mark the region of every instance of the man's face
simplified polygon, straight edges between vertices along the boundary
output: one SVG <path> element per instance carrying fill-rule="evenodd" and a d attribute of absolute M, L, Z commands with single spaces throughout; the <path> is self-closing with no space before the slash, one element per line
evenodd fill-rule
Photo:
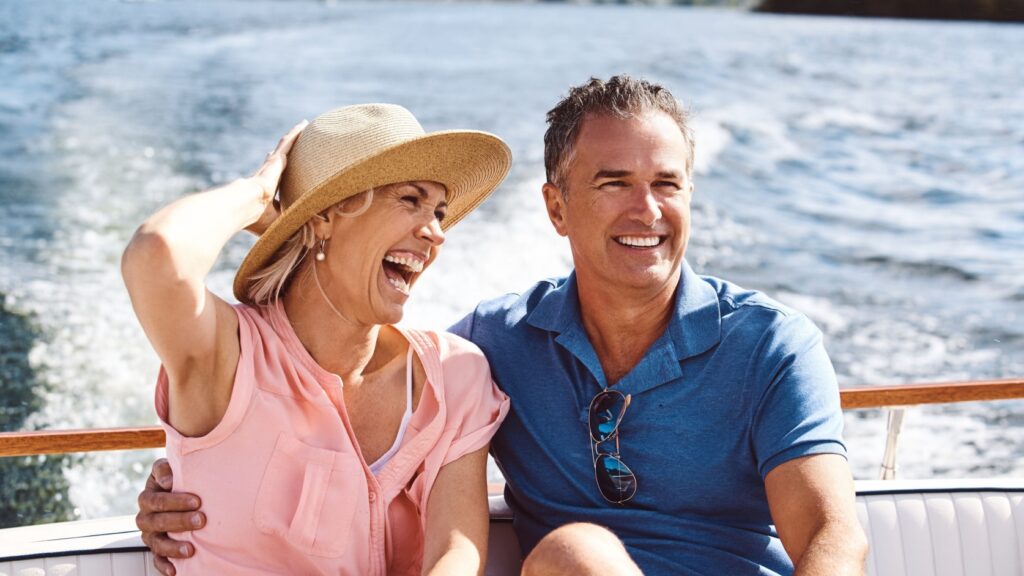
<path fill-rule="evenodd" d="M 606 116 L 588 116 L 584 120 L 575 145 L 575 155 L 568 168 L 565 180 L 568 187 L 567 198 L 562 198 L 561 190 L 547 183 L 544 189 L 549 215 L 558 233 L 569 238 L 575 266 L 581 284 L 618 289 L 674 289 L 688 240 L 690 220 L 690 202 L 693 186 L 686 174 L 687 146 L 680 129 L 671 117 L 661 112 L 649 112 L 627 120 Z"/>

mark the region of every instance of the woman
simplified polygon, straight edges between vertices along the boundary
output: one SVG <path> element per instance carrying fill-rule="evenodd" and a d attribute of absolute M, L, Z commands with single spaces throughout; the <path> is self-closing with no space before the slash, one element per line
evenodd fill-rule
<path fill-rule="evenodd" d="M 508 400 L 495 387 L 482 354 L 471 344 L 451 335 L 396 329 L 412 285 L 436 257 L 447 230 L 483 200 L 507 174 L 511 153 L 498 138 L 481 132 L 453 131 L 426 134 L 409 112 L 395 105 L 358 105 L 331 111 L 288 132 L 254 176 L 176 201 L 147 219 L 125 250 L 121 269 L 136 313 L 162 364 L 155 403 L 167 433 L 167 450 L 177 490 L 201 494 L 208 522 L 203 530 L 178 536 L 195 546 L 195 557 L 176 562 L 177 574 L 474 574 L 483 572 L 488 525 L 485 466 L 489 439 L 508 410 Z M 260 235 L 235 276 L 234 293 L 243 304 L 231 306 L 205 288 L 204 279 L 228 239 L 243 228 Z M 273 200 L 280 181 L 280 204 Z"/>

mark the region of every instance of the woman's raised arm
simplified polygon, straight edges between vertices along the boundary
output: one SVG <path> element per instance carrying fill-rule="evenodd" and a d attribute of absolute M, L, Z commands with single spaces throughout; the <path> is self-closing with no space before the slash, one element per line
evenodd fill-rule
<path fill-rule="evenodd" d="M 136 314 L 147 336 L 161 360 L 169 378 L 171 406 L 189 405 L 190 411 L 176 410 L 170 423 L 185 435 L 203 435 L 219 422 L 227 405 L 239 353 L 237 317 L 229 305 L 206 289 L 205 278 L 225 244 L 234 234 L 246 228 L 260 235 L 277 215 L 277 208 L 273 200 L 291 146 L 305 125 L 303 121 L 284 136 L 256 174 L 221 187 L 182 198 L 156 212 L 141 225 L 129 243 L 122 258 L 122 274 Z"/>

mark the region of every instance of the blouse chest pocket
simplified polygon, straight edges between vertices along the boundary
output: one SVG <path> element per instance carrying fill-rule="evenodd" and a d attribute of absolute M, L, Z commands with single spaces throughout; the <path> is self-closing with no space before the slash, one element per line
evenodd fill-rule
<path fill-rule="evenodd" d="M 343 453 L 309 446 L 282 432 L 278 439 L 258 490 L 254 511 L 254 522 L 261 532 L 278 536 L 302 553 L 322 557 L 337 558 L 345 553 L 355 517 L 369 517 L 369 511 L 366 497 L 367 485 L 361 463 L 355 453 Z"/>

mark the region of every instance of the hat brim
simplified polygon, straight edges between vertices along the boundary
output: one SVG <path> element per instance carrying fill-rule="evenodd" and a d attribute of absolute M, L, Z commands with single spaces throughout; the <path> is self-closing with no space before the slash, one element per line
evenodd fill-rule
<path fill-rule="evenodd" d="M 511 152 L 505 143 L 491 134 L 477 131 L 454 130 L 430 133 L 383 150 L 339 172 L 312 190 L 305 193 L 282 213 L 260 237 L 244 259 L 234 279 L 233 292 L 240 302 L 252 303 L 247 293 L 250 276 L 265 266 L 283 243 L 313 216 L 345 199 L 372 188 L 399 182 L 425 180 L 438 182 L 446 186 L 448 207 L 441 227 L 446 231 L 466 216 L 489 196 L 508 174 L 511 164 Z"/>

